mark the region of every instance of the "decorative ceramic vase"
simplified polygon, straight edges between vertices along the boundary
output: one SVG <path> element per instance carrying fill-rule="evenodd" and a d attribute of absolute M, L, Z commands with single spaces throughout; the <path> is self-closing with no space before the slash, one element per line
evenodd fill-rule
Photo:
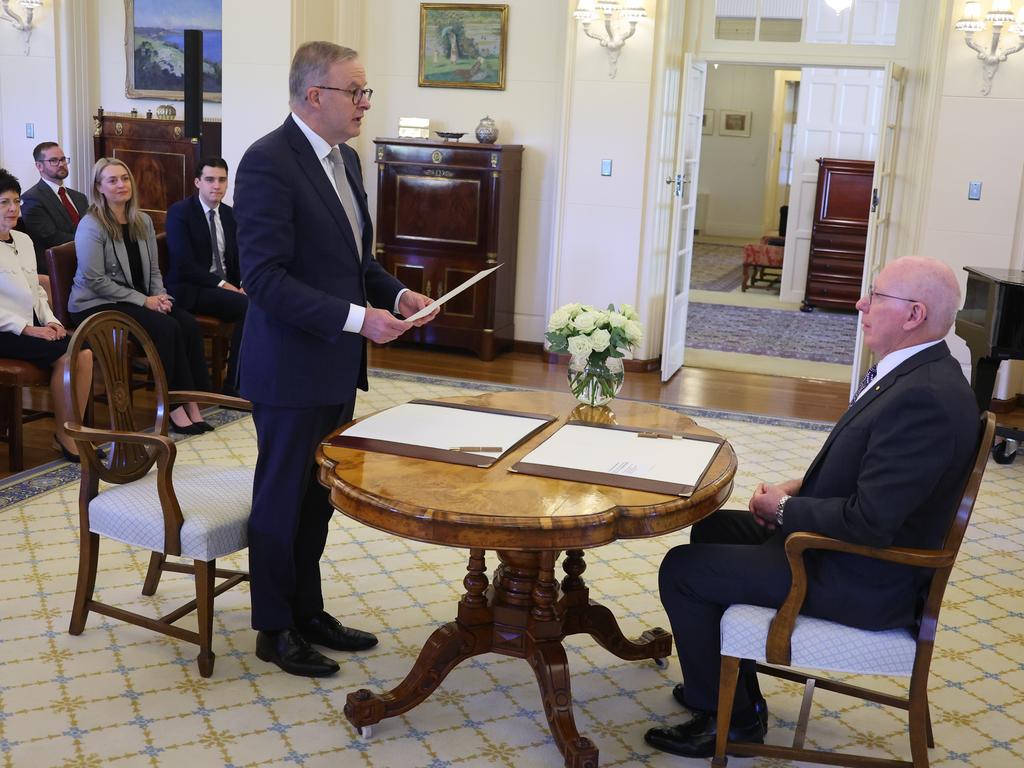
<path fill-rule="evenodd" d="M 486 144 L 490 144 L 495 143 L 498 137 L 498 130 L 496 126 L 495 121 L 488 116 L 484 116 L 480 121 L 474 132 L 479 143 Z"/>
<path fill-rule="evenodd" d="M 568 369 L 568 380 L 571 393 L 582 403 L 592 406 L 601 406 L 612 400 L 621 389 L 624 379 L 624 367 L 622 358 L 609 358 L 603 363 L 592 363 L 588 360 L 584 365 L 580 365 L 571 357 Z"/>

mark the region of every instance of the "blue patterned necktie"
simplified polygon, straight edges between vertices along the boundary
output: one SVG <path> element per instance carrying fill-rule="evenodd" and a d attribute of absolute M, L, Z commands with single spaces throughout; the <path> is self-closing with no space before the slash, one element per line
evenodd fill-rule
<path fill-rule="evenodd" d="M 876 378 L 877 372 L 877 364 L 871 366 L 860 381 L 855 394 L 850 402 L 851 407 L 855 403 L 861 394 L 871 383 Z"/>

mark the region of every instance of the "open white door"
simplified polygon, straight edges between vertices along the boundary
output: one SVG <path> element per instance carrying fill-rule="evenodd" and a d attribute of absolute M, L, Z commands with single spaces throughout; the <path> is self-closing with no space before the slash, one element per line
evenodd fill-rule
<path fill-rule="evenodd" d="M 885 70 L 886 88 L 883 101 L 878 151 L 874 166 L 873 197 L 869 216 L 861 296 L 869 291 L 875 277 L 885 264 L 891 219 L 892 203 L 899 136 L 901 125 L 906 77 L 906 71 L 904 67 L 890 63 Z M 851 396 L 856 390 L 856 386 L 870 365 L 870 352 L 864 344 L 862 327 L 858 323 L 851 385 Z"/>
<path fill-rule="evenodd" d="M 693 61 L 691 54 L 686 54 L 683 61 L 680 102 L 681 106 L 676 156 L 679 169 L 674 179 L 667 179 L 675 185 L 675 203 L 670 235 L 669 261 L 666 277 L 661 379 L 665 382 L 683 365 L 694 228 L 705 88 L 707 71 L 707 63 Z"/>

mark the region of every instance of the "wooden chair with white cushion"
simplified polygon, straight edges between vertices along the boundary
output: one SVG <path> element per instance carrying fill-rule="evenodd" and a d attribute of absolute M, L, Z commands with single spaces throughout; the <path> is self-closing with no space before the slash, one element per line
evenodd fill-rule
<path fill-rule="evenodd" d="M 792 572 L 792 587 L 780 610 L 749 605 L 734 605 L 727 609 L 721 621 L 721 679 L 719 696 L 716 753 L 711 765 L 720 767 L 728 765 L 726 755 L 761 756 L 794 761 L 847 766 L 902 766 L 928 768 L 928 748 L 934 746 L 927 693 L 928 677 L 943 594 L 971 516 L 994 437 L 995 417 L 986 411 L 981 417 L 977 455 L 940 551 L 893 547 L 875 548 L 851 544 L 817 534 L 800 532 L 787 537 L 785 547 Z M 850 553 L 919 567 L 933 571 L 918 628 L 880 631 L 861 630 L 830 621 L 798 615 L 808 588 L 803 556 L 807 550 L 827 550 Z M 910 761 L 804 748 L 804 741 L 815 687 L 909 711 Z M 792 747 L 727 741 L 740 659 L 757 660 L 757 671 L 804 684 L 805 689 Z M 810 670 L 910 678 L 908 696 L 891 695 L 800 671 Z"/>
<path fill-rule="evenodd" d="M 73 636 L 83 632 L 90 610 L 199 645 L 198 668 L 204 678 L 212 674 L 215 655 L 211 648 L 213 629 L 213 597 L 249 578 L 246 572 L 217 569 L 215 560 L 246 548 L 253 482 L 252 468 L 205 465 L 175 466 L 176 446 L 167 433 L 170 409 L 189 401 L 251 410 L 248 401 L 204 392 L 168 392 L 163 368 L 151 339 L 135 321 L 120 312 L 106 311 L 89 317 L 74 333 L 69 348 L 72 357 L 85 347 L 91 348 L 107 394 L 110 429 L 86 428 L 76 407 L 66 428 L 82 453 L 82 477 L 79 501 L 81 538 L 78 579 L 69 631 Z M 196 598 L 162 617 L 153 619 L 94 599 L 100 536 L 152 551 L 142 593 L 154 595 L 163 570 L 194 574 Z M 154 423 L 145 431 L 137 426 L 130 395 L 132 358 L 141 349 L 153 374 L 156 405 Z M 197 611 L 198 631 L 176 626 L 175 622 L 193 611 Z M 99 461 L 92 445 L 110 442 L 113 446 L 108 462 Z M 189 563 L 166 561 L 169 555 L 193 561 Z M 65 385 L 74 388 L 73 373 Z M 111 484 L 100 491 L 99 481 Z M 216 576 L 225 580 L 215 586 Z"/>

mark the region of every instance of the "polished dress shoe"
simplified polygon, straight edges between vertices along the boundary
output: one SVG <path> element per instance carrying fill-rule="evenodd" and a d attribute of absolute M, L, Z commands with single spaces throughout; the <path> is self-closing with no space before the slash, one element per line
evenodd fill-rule
<path fill-rule="evenodd" d="M 308 677 L 325 677 L 337 673 L 341 667 L 336 662 L 313 649 L 300 633 L 291 628 L 277 631 L 258 631 L 255 653 L 261 660 L 274 663 L 289 674 Z"/>
<path fill-rule="evenodd" d="M 296 629 L 308 642 L 339 651 L 360 651 L 368 649 L 376 645 L 378 641 L 375 636 L 367 632 L 343 626 L 337 619 L 322 611 L 320 614 L 304 621 L 296 622 Z"/>
<path fill-rule="evenodd" d="M 768 727 L 768 714 L 767 701 L 762 697 L 757 699 L 753 703 L 753 707 L 762 725 L 764 732 L 767 733 Z M 684 689 L 684 683 L 676 684 L 671 692 L 677 702 L 688 709 L 692 709 L 686 704 Z"/>
<path fill-rule="evenodd" d="M 191 423 L 185 426 L 180 426 L 171 421 L 169 427 L 171 431 L 177 434 L 193 436 L 206 433 L 210 429 L 204 429 L 202 425 L 206 422 L 199 422 Z"/>
<path fill-rule="evenodd" d="M 214 427 L 204 420 L 193 422 L 192 426 L 200 428 L 201 433 L 211 432 L 214 431 Z"/>
<path fill-rule="evenodd" d="M 647 744 L 659 750 L 683 757 L 700 758 L 712 757 L 715 753 L 717 730 L 716 714 L 709 712 L 697 712 L 691 720 L 675 726 L 651 728 L 645 734 L 644 739 Z M 755 743 L 763 743 L 764 733 L 758 716 L 752 708 L 742 713 L 734 713 L 728 735 L 729 741 Z"/>

